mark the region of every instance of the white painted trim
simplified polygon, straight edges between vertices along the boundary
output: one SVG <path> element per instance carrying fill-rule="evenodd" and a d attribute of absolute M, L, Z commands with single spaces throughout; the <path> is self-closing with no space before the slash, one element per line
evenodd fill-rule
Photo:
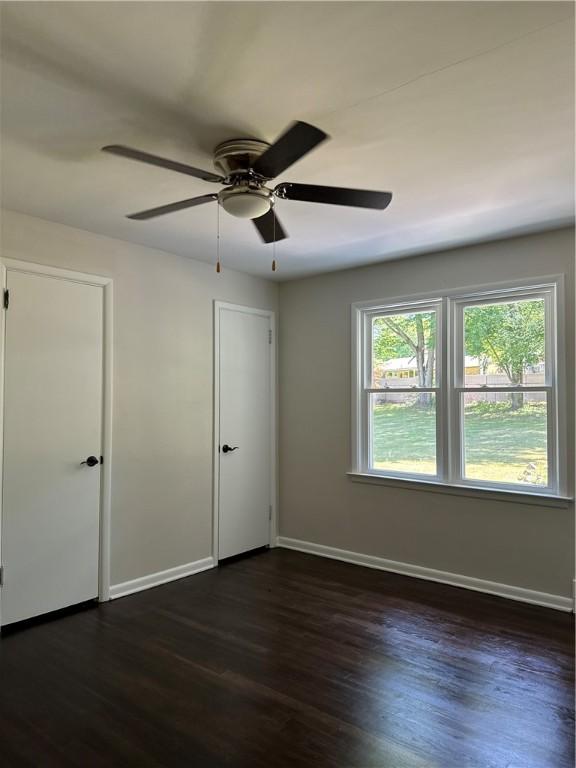
<path fill-rule="evenodd" d="M 573 499 L 565 496 L 509 490 L 502 490 L 498 488 L 490 488 L 439 482 L 422 476 L 413 475 L 409 478 L 387 474 L 347 472 L 347 475 L 352 482 L 401 488 L 407 490 L 438 493 L 476 498 L 498 502 L 507 502 L 557 508 L 568 509 Z"/>
<path fill-rule="evenodd" d="M 574 603 L 572 598 L 494 582 L 416 565 L 404 563 L 383 558 L 339 549 L 314 543 L 279 536 L 277 544 L 281 547 L 371 568 L 450 585 L 514 600 L 569 612 L 573 610 Z"/>
<path fill-rule="evenodd" d="M 2 564 L 2 529 L 3 512 L 2 508 L 3 494 L 4 440 L 4 401 L 5 367 L 6 329 L 6 311 L 2 308 L 0 311 L 0 567 Z M 7 273 L 6 266 L 3 259 L 0 259 L 1 291 L 1 297 L 2 299 L 7 286 Z M 2 623 L 2 598 L 1 596 L 2 588 L 0 585 L 0 627 Z"/>
<path fill-rule="evenodd" d="M 390 309 L 396 306 L 401 309 L 404 304 L 411 304 L 426 303 L 443 298 L 462 298 L 475 297 L 479 292 L 487 295 L 491 292 L 501 294 L 507 290 L 512 292 L 524 288 L 532 288 L 536 289 L 550 285 L 551 283 L 564 281 L 564 274 L 557 273 L 541 276 L 520 278 L 516 280 L 509 280 L 470 286 L 462 286 L 450 289 L 442 289 L 434 291 L 383 298 L 380 296 L 371 300 L 364 300 L 352 303 L 352 307 L 359 311 L 367 310 L 376 312 L 381 308 Z"/>
<path fill-rule="evenodd" d="M 102 410 L 102 454 L 104 458 L 101 475 L 98 595 L 99 601 L 110 600 L 110 543 L 111 507 L 112 432 L 113 370 L 113 280 L 109 277 L 84 273 L 36 263 L 0 257 L 0 270 L 2 291 L 6 288 L 8 271 L 40 275 L 45 277 L 71 281 L 103 288 L 103 316 L 104 320 L 103 341 L 103 387 Z M 0 322 L 0 468 L 3 464 L 3 437 L 5 336 L 5 314 L 2 310 Z M 0 522 L 2 514 L 2 495 L 0 486 Z"/>
<path fill-rule="evenodd" d="M 277 340 L 276 317 L 274 310 L 267 310 L 214 300 L 214 400 L 213 439 L 213 521 L 212 556 L 215 564 L 218 564 L 219 522 L 219 445 L 220 423 L 220 373 L 219 368 L 220 346 L 220 311 L 224 309 L 262 316 L 269 318 L 272 339 L 270 359 L 270 433 L 273 458 L 271 464 L 270 480 L 272 513 L 269 530 L 269 547 L 276 547 L 278 527 L 278 504 L 279 494 L 277 465 L 278 461 L 277 398 Z"/>
<path fill-rule="evenodd" d="M 211 556 L 206 558 L 178 566 L 162 571 L 114 585 L 110 587 L 110 599 L 115 599 L 165 584 L 210 569 L 214 567 L 214 560 Z"/>
<path fill-rule="evenodd" d="M 113 453 L 112 439 L 113 431 L 113 285 L 111 281 L 104 284 L 103 386 L 102 438 L 103 458 L 101 481 L 101 509 L 99 563 L 99 602 L 110 600 L 111 521 Z"/>
<path fill-rule="evenodd" d="M 104 276 L 78 272 L 48 265 L 6 258 L 0 260 L 7 270 L 30 274 L 37 274 L 91 285 L 106 286 L 112 283 L 112 278 Z"/>

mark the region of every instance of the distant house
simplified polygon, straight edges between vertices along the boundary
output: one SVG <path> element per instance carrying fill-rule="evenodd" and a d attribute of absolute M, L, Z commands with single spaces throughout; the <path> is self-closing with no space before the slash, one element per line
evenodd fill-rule
<path fill-rule="evenodd" d="M 418 374 L 416 361 L 415 357 L 401 357 L 386 361 L 386 362 L 377 366 L 376 373 L 377 378 L 384 379 L 407 379 L 416 378 Z M 471 356 L 466 356 L 465 363 L 465 370 L 466 374 L 471 375 L 482 373 L 479 358 Z"/>
<path fill-rule="evenodd" d="M 417 364 L 415 357 L 398 357 L 376 365 L 374 369 L 374 379 L 385 383 L 384 386 L 392 386 L 402 379 L 415 380 L 418 376 Z M 474 356 L 465 356 L 465 372 L 468 384 L 487 385 L 505 384 L 508 380 L 505 374 L 492 362 L 485 362 Z M 544 372 L 545 366 L 544 361 L 525 367 L 525 384 L 537 383 Z M 480 378 L 473 380 L 469 378 L 476 375 Z M 411 381 L 410 385 L 417 385 L 417 381 Z"/>
<path fill-rule="evenodd" d="M 389 360 L 378 366 L 378 370 L 377 372 L 381 378 L 414 378 L 417 374 L 417 367 L 415 357 L 402 357 Z"/>

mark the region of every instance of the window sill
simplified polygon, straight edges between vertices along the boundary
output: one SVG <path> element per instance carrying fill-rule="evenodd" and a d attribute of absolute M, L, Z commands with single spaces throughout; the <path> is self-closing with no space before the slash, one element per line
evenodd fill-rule
<path fill-rule="evenodd" d="M 558 496 L 516 491 L 472 487 L 457 485 L 451 485 L 420 479 L 416 480 L 356 472 L 347 472 L 348 477 L 353 482 L 394 487 L 418 491 L 431 492 L 452 495 L 533 505 L 566 509 L 574 499 L 570 497 Z"/>

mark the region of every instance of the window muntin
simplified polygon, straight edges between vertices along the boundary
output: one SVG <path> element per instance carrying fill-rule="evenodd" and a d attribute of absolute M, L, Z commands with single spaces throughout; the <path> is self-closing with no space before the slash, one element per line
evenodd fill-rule
<path fill-rule="evenodd" d="M 365 305 L 357 309 L 359 353 L 358 401 L 356 410 L 355 453 L 357 472 L 410 479 L 425 479 L 447 484 L 552 495 L 560 492 L 558 449 L 558 403 L 556 357 L 556 282 L 542 286 L 448 295 L 443 298 L 390 305 Z M 428 351 L 421 352 L 416 364 L 413 343 L 409 355 L 399 355 L 403 347 L 382 339 L 382 328 L 396 330 L 399 324 L 411 335 L 419 324 L 427 329 L 418 337 L 432 350 L 433 370 L 426 380 L 422 362 L 428 363 Z M 427 413 L 418 412 L 424 394 L 428 398 Z"/>

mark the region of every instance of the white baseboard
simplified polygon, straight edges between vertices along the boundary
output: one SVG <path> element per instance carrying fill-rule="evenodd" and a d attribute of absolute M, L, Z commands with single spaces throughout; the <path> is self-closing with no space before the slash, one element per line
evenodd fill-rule
<path fill-rule="evenodd" d="M 175 580 L 189 576 L 214 567 L 214 557 L 208 557 L 206 558 L 178 566 L 129 581 L 114 585 L 110 587 L 110 599 L 115 599 L 164 584 Z"/>
<path fill-rule="evenodd" d="M 569 612 L 574 610 L 574 603 L 572 598 L 537 591 L 448 572 L 344 550 L 309 542 L 279 536 L 276 544 L 280 547 L 373 568 L 477 591 L 515 600 Z"/>

